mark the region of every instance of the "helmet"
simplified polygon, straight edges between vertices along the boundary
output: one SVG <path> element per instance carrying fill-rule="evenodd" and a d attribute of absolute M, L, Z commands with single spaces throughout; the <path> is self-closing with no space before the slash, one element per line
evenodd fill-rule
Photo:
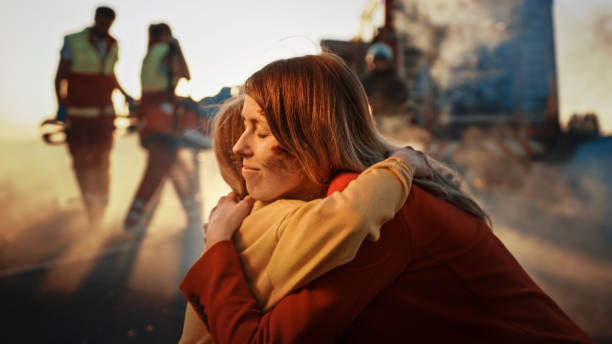
<path fill-rule="evenodd" d="M 379 42 L 371 45 L 368 49 L 366 55 L 366 61 L 370 63 L 380 59 L 390 61 L 393 59 L 393 53 L 391 48 L 387 44 Z"/>

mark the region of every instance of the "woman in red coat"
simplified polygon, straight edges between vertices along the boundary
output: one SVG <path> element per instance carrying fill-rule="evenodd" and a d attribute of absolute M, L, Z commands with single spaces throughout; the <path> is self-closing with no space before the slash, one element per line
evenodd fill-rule
<path fill-rule="evenodd" d="M 368 342 L 477 342 L 537 343 L 548 342 L 587 343 L 592 342 L 532 280 L 488 227 L 486 214 L 438 170 L 432 181 L 415 179 L 408 199 L 396 217 L 382 227 L 380 240 L 373 242 L 364 242 L 354 261 L 333 270 L 282 299 L 271 311 L 263 314 L 246 281 L 236 252 L 229 238 L 249 211 L 249 202 L 229 197 L 223 198 L 211 215 L 207 230 L 208 251 L 191 267 L 181 286 L 186 297 L 198 311 L 217 343 L 277 342 L 281 343 Z M 297 198 L 308 200 L 342 189 L 364 168 L 384 158 L 391 148 L 375 130 L 365 94 L 357 77 L 337 56 L 325 54 L 276 61 L 251 76 L 245 85 L 246 104 L 242 114 L 246 128 L 233 149 L 242 159 L 247 191 L 261 199 Z M 299 166 L 295 173 L 282 179 L 272 177 L 289 166 Z M 275 160 L 276 169 L 269 169 L 259 162 Z"/>

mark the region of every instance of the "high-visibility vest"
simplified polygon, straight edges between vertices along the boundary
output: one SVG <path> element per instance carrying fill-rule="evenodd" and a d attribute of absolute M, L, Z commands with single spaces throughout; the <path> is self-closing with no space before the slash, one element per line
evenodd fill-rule
<path fill-rule="evenodd" d="M 179 122 L 179 109 L 177 99 L 174 93 L 174 88 L 179 78 L 173 77 L 172 83 L 170 83 L 170 65 L 164 66 L 165 60 L 170 50 L 170 46 L 168 43 L 160 42 L 151 45 L 148 49 L 141 68 L 141 86 L 142 92 L 140 108 L 143 123 L 140 132 L 142 137 L 145 138 L 151 135 L 168 135 L 176 137 L 180 136 L 182 129 Z"/>
<path fill-rule="evenodd" d="M 141 70 L 141 85 L 142 93 L 163 92 L 168 92 L 168 94 L 172 94 L 179 79 L 175 76 L 170 84 L 169 66 L 167 66 L 165 73 L 162 68 L 164 61 L 170 50 L 170 44 L 161 42 L 150 46 L 144 59 Z"/>
<path fill-rule="evenodd" d="M 114 74 L 114 67 L 118 58 L 118 49 L 115 38 L 108 36 L 107 41 L 107 50 L 104 59 L 100 54 L 93 40 L 91 28 L 87 28 L 82 31 L 66 36 L 71 52 L 71 59 L 69 69 L 66 78 L 68 82 L 66 105 L 68 115 L 83 117 L 97 117 L 101 115 L 114 115 L 111 95 L 117 84 Z"/>
<path fill-rule="evenodd" d="M 185 100 L 175 95 L 174 90 L 180 78 L 170 73 L 171 66 L 167 65 L 163 69 L 166 58 L 170 52 L 170 44 L 162 42 L 150 45 L 144 59 L 141 70 L 141 84 L 142 94 L 140 104 L 140 116 L 144 119 L 140 132 L 142 138 L 158 135 L 177 138 L 182 136 L 186 129 L 192 129 L 200 127 L 200 121 L 196 112 L 192 109 L 187 108 L 184 104 Z"/>

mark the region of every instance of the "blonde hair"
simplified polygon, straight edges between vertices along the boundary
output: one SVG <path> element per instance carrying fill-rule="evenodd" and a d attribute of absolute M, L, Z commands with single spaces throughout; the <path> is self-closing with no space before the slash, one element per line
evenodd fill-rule
<path fill-rule="evenodd" d="M 336 55 L 328 53 L 317 55 L 309 55 L 272 62 L 253 74 L 244 84 L 244 92 L 255 100 L 262 109 L 272 133 L 283 148 L 299 161 L 307 177 L 320 184 L 326 184 L 340 171 L 361 172 L 369 166 L 386 158 L 392 150 L 397 148 L 386 141 L 376 129 L 366 93 L 358 77 L 342 59 Z M 415 178 L 414 183 L 443 199 L 489 223 L 488 215 L 466 194 L 461 191 L 456 183 L 448 176 L 450 169 L 437 162 L 432 179 Z"/>
<path fill-rule="evenodd" d="M 238 194 L 242 199 L 246 194 L 246 184 L 241 174 L 242 164 L 241 158 L 233 152 L 232 148 L 244 130 L 244 126 L 243 121 L 240 115 L 244 101 L 244 96 L 239 96 L 227 100 L 219 109 L 218 113 L 214 119 L 212 126 L 213 134 L 213 149 L 219 168 L 222 177 L 232 190 Z"/>

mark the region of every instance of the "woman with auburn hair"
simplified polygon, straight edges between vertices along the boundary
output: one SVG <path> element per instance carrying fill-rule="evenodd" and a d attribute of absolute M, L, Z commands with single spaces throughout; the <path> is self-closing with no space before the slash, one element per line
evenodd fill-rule
<path fill-rule="evenodd" d="M 406 201 L 413 175 L 418 176 L 430 176 L 431 171 L 422 155 L 410 149 L 405 148 L 392 152 L 391 157 L 368 168 L 345 190 L 321 199 L 306 200 L 281 198 L 273 200 L 261 201 L 262 193 L 255 193 L 254 197 L 248 196 L 247 201 L 256 200 L 249 215 L 245 219 L 233 239 L 239 257 L 244 267 L 247 280 L 257 299 L 264 309 L 269 309 L 287 294 L 335 268 L 352 260 L 364 239 L 377 240 L 382 224 L 391 219 Z M 245 180 L 241 176 L 242 162 L 240 157 L 232 152 L 232 148 L 244 129 L 241 111 L 244 97 L 239 97 L 223 105 L 214 121 L 213 147 L 222 177 L 232 189 L 232 198 L 244 198 L 246 190 Z M 206 328 L 192 307 L 188 305 L 180 343 L 208 343 L 213 341 Z M 283 174 L 281 164 L 274 164 L 278 169 L 269 172 Z M 316 226 L 317 232 L 307 231 Z M 375 194 L 371 197 L 363 197 L 364 194 Z M 301 171 L 295 169 L 289 175 Z M 278 162 L 284 159 L 273 159 Z"/>
<path fill-rule="evenodd" d="M 217 343 L 281 342 L 285 343 L 356 342 L 484 342 L 532 343 L 551 342 L 591 343 L 590 339 L 531 279 L 487 225 L 488 218 L 478 205 L 435 167 L 432 180 L 415 178 L 407 200 L 396 215 L 383 226 L 376 241 L 363 241 L 355 257 L 349 262 L 328 272 L 282 298 L 273 308 L 265 311 L 248 283 L 247 267 L 242 263 L 231 238 L 251 208 L 250 197 L 241 200 L 233 195 L 222 198 L 211 214 L 206 230 L 207 250 L 185 276 L 181 288 L 190 304 L 196 309 Z M 275 61 L 252 75 L 245 84 L 245 99 L 242 113 L 245 129 L 232 150 L 242 158 L 242 173 L 250 196 L 269 203 L 281 199 L 311 200 L 352 186 L 358 173 L 383 160 L 393 149 L 376 131 L 365 93 L 357 77 L 339 57 L 328 53 Z M 299 229 L 303 244 L 309 244 L 308 235 L 318 235 L 319 227 L 327 219 L 321 218 L 319 223 Z M 375 192 L 361 194 L 365 198 L 376 197 Z M 281 242 L 272 239 L 267 244 L 280 246 Z M 349 222 L 352 213 L 344 216 Z"/>

